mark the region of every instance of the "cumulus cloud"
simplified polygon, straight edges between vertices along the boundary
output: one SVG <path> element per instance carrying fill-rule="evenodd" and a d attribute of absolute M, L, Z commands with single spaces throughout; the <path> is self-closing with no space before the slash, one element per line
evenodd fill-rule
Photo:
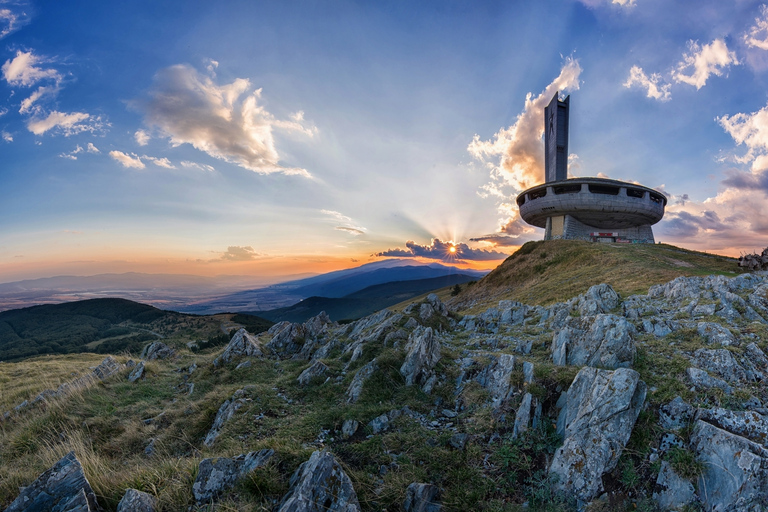
<path fill-rule="evenodd" d="M 255 260 L 259 255 L 251 246 L 229 246 L 226 252 L 222 253 L 221 260 L 228 261 L 248 261 Z"/>
<path fill-rule="evenodd" d="M 721 76 L 725 70 L 732 64 L 739 64 L 736 54 L 728 50 L 726 43 L 721 39 L 715 39 L 712 43 L 701 46 L 695 41 L 688 41 L 689 53 L 683 53 L 683 59 L 676 67 L 673 77 L 678 83 L 684 83 L 694 86 L 697 90 L 704 86 L 711 75 Z"/>
<path fill-rule="evenodd" d="M 29 16 L 21 9 L 25 3 L 20 2 L 11 6 L 13 8 L 0 7 L 0 39 L 1 39 L 16 31 L 29 21 Z M 5 2 L 0 2 L 0 4 L 5 4 Z"/>
<path fill-rule="evenodd" d="M 568 58 L 565 63 L 558 77 L 546 87 L 544 91 L 534 98 L 532 93 L 527 94 L 523 111 L 512 126 L 500 130 L 489 140 L 481 140 L 479 135 L 475 135 L 468 147 L 469 153 L 489 169 L 491 180 L 490 186 L 486 188 L 486 192 L 500 191 L 502 196 L 509 195 L 501 191 L 502 187 L 510 187 L 518 192 L 543 180 L 543 157 L 544 151 L 542 138 L 544 131 L 543 114 L 545 108 L 558 91 L 564 92 L 578 90 L 581 68 L 577 60 Z"/>
<path fill-rule="evenodd" d="M 758 172 L 768 169 L 768 104 L 758 111 L 750 113 L 738 113 L 731 116 L 726 115 L 716 118 L 717 121 L 734 140 L 738 146 L 746 146 L 746 153 L 733 158 L 739 163 L 750 164 L 752 172 Z"/>
<path fill-rule="evenodd" d="M 192 169 L 196 169 L 211 172 L 216 171 L 212 166 L 189 161 L 182 161 L 181 163 L 182 167 Z"/>
<path fill-rule="evenodd" d="M 2 67 L 3 76 L 10 86 L 22 86 L 29 87 L 44 79 L 52 79 L 56 81 L 60 81 L 62 77 L 57 70 L 50 68 L 44 68 L 39 65 L 50 61 L 40 56 L 34 55 L 32 51 L 26 52 L 18 50 L 15 57 L 5 62 Z"/>
<path fill-rule="evenodd" d="M 140 158 L 147 160 L 160 167 L 171 169 L 177 168 L 172 164 L 168 158 L 160 158 L 144 155 Z"/>
<path fill-rule="evenodd" d="M 250 80 L 239 78 L 228 84 L 219 85 L 215 81 L 214 67 L 212 63 L 206 76 L 187 65 L 177 65 L 158 71 L 147 99 L 133 102 L 133 106 L 143 112 L 147 125 L 154 127 L 175 145 L 189 144 L 213 157 L 232 163 L 261 174 L 279 173 L 311 177 L 306 169 L 286 167 L 280 164 L 280 157 L 275 147 L 273 129 L 279 129 L 313 136 L 316 129 L 307 125 L 300 112 L 288 120 L 278 120 L 260 104 L 262 89 L 252 90 Z"/>
<path fill-rule="evenodd" d="M 8 143 L 13 142 L 13 135 L 6 131 L 2 131 L 1 133 L 0 131 L 0 135 L 4 141 Z"/>
<path fill-rule="evenodd" d="M 760 17 L 755 18 L 754 25 L 749 28 L 743 36 L 743 40 L 748 47 L 756 48 L 764 50 L 768 50 L 768 6 L 764 5 L 760 5 Z"/>
<path fill-rule="evenodd" d="M 114 150 L 109 153 L 110 158 L 111 157 L 125 167 L 128 168 L 144 169 L 146 166 L 141 160 L 139 156 L 134 154 L 130 155 L 116 150 Z"/>
<path fill-rule="evenodd" d="M 671 99 L 670 89 L 671 85 L 662 83 L 662 78 L 660 74 L 654 73 L 649 76 L 645 73 L 641 67 L 635 65 L 630 70 L 629 77 L 623 86 L 627 88 L 631 88 L 635 86 L 645 90 L 647 97 L 661 101 L 667 101 Z"/>
<path fill-rule="evenodd" d="M 41 135 L 50 130 L 54 130 L 66 136 L 70 136 L 76 134 L 84 132 L 94 132 L 102 129 L 104 125 L 100 117 L 93 117 L 86 113 L 80 112 L 65 113 L 56 111 L 52 111 L 47 116 L 30 120 L 27 124 L 28 130 L 36 135 Z"/>
<path fill-rule="evenodd" d="M 149 133 L 144 130 L 140 129 L 135 132 L 134 137 L 136 141 L 140 146 L 144 146 L 148 144 L 150 137 Z"/>
<path fill-rule="evenodd" d="M 96 154 L 100 153 L 100 151 L 94 144 L 89 142 L 86 147 L 87 152 L 91 153 Z"/>
<path fill-rule="evenodd" d="M 407 241 L 405 245 L 405 249 L 401 248 L 390 249 L 376 254 L 376 256 L 391 257 L 419 257 L 429 259 L 450 261 L 461 261 L 465 260 L 474 261 L 489 261 L 507 258 L 508 254 L 495 251 L 470 248 L 466 243 L 459 243 L 443 242 L 435 237 L 429 245 L 422 245 L 418 244 L 413 241 Z M 455 251 L 451 251 L 453 247 Z"/>
<path fill-rule="evenodd" d="M 76 155 L 83 152 L 85 150 L 80 145 L 76 145 L 76 148 L 72 151 L 68 153 L 62 153 L 58 155 L 60 158 L 64 158 L 72 160 L 77 160 L 78 158 Z"/>

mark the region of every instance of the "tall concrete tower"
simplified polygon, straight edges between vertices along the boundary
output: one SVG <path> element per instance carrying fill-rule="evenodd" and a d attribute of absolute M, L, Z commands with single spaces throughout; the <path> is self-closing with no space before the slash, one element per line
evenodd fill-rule
<path fill-rule="evenodd" d="M 569 104 L 570 96 L 566 97 L 564 101 L 559 101 L 557 92 L 545 110 L 545 182 L 567 180 L 568 139 L 569 135 Z"/>

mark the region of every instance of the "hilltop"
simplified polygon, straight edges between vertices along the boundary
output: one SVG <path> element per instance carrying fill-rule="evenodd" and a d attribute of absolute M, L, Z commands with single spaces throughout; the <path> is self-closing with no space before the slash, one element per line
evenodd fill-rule
<path fill-rule="evenodd" d="M 493 512 L 560 511 L 762 510 L 768 501 L 768 278 L 740 273 L 732 259 L 663 246 L 628 247 L 548 242 L 529 244 L 484 279 L 462 289 L 447 308 L 449 288 L 340 326 L 322 313 L 303 323 L 280 322 L 261 334 L 233 331 L 227 346 L 189 347 L 184 333 L 148 344 L 141 356 L 77 354 L 37 357 L 0 365 L 0 508 L 30 498 L 43 484 L 35 478 L 82 465 L 81 494 L 108 510 L 118 510 L 120 500 L 139 491 L 161 510 L 219 511 L 248 510 L 291 512 L 319 509 L 359 511 L 472 510 Z M 573 296 L 566 287 L 582 273 L 578 262 L 591 269 Z M 238 317 L 223 317 L 219 330 L 229 331 Z M 532 301 L 512 300 L 528 293 Z"/>

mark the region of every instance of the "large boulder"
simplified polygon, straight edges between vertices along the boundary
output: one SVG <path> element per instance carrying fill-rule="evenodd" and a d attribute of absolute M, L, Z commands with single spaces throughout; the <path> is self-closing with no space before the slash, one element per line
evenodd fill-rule
<path fill-rule="evenodd" d="M 301 324 L 286 322 L 281 322 L 269 328 L 268 333 L 272 335 L 272 339 L 265 345 L 272 353 L 281 358 L 288 358 L 300 352 L 306 342 L 307 334 L 306 328 Z"/>
<path fill-rule="evenodd" d="M 633 337 L 633 326 L 623 317 L 607 314 L 599 314 L 594 316 L 575 318 L 571 317 L 566 322 L 564 327 L 554 334 L 552 345 L 553 362 L 558 365 L 597 366 L 612 369 L 631 366 L 636 353 Z"/>
<path fill-rule="evenodd" d="M 147 493 L 135 489 L 129 488 L 126 491 L 123 497 L 117 507 L 117 512 L 156 512 L 158 509 L 157 501 L 155 497 Z"/>
<path fill-rule="evenodd" d="M 43 473 L 33 482 L 22 490 L 18 496 L 4 512 L 67 512 L 71 511 L 84 512 L 96 511 L 100 510 L 94 493 L 83 471 L 82 466 L 73 451 L 67 454 L 52 467 Z"/>
<path fill-rule="evenodd" d="M 208 447 L 212 446 L 219 435 L 221 430 L 226 422 L 244 405 L 250 400 L 246 398 L 246 393 L 245 389 L 240 389 L 235 392 L 231 398 L 226 401 L 220 406 L 211 428 L 207 434 L 203 444 Z"/>
<path fill-rule="evenodd" d="M 357 496 L 350 479 L 330 452 L 314 451 L 308 461 L 304 462 L 291 477 L 289 491 L 280 503 L 279 512 L 360 512 L 360 507 Z"/>
<path fill-rule="evenodd" d="M 564 435 L 564 444 L 556 451 L 549 471 L 558 477 L 557 487 L 583 502 L 588 502 L 602 491 L 602 475 L 614 469 L 629 438 L 645 399 L 646 385 L 635 370 L 620 368 L 614 371 L 585 367 L 577 375 L 567 392 L 567 398 L 558 421 L 558 431 Z"/>
<path fill-rule="evenodd" d="M 428 327 L 423 329 L 418 329 L 411 334 L 408 345 L 409 350 L 404 362 L 400 369 L 400 373 L 405 377 L 406 385 L 419 385 L 427 392 L 431 391 L 434 381 L 434 368 L 441 356 L 440 351 L 440 343 L 434 334 L 432 328 Z"/>
<path fill-rule="evenodd" d="M 245 328 L 241 328 L 233 336 L 222 354 L 214 360 L 214 366 L 217 367 L 230 362 L 237 358 L 244 357 L 259 357 L 263 355 L 256 337 L 247 332 Z"/>
<path fill-rule="evenodd" d="M 265 465 L 274 453 L 272 449 L 265 449 L 258 452 L 251 452 L 231 458 L 206 458 L 200 462 L 197 476 L 193 485 L 193 492 L 195 499 L 198 503 L 210 502 L 227 489 L 232 487 L 240 479 L 246 476 L 252 471 L 261 466 Z"/>
<path fill-rule="evenodd" d="M 768 451 L 764 447 L 745 438 L 718 428 L 702 420 L 697 420 L 694 426 L 691 438 L 691 447 L 697 455 L 697 459 L 704 464 L 704 471 L 698 480 L 698 489 L 706 512 L 763 510 L 763 505 L 768 502 Z"/>
<path fill-rule="evenodd" d="M 139 358 L 148 361 L 159 359 L 163 359 L 171 357 L 175 354 L 175 351 L 165 344 L 159 341 L 155 341 L 144 347 Z"/>
<path fill-rule="evenodd" d="M 602 313 L 608 313 L 619 305 L 620 301 L 620 297 L 610 285 L 606 284 L 601 284 L 590 287 L 586 293 L 577 297 L 574 306 L 581 316 L 591 316 Z"/>

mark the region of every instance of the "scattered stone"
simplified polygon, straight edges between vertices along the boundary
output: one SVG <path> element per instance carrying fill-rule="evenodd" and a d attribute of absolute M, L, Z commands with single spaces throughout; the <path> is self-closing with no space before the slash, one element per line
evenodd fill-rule
<path fill-rule="evenodd" d="M 469 435 L 465 433 L 456 433 L 451 436 L 450 443 L 455 449 L 463 450 L 469 438 Z"/>
<path fill-rule="evenodd" d="M 669 403 L 659 408 L 659 425 L 664 429 L 677 431 L 687 426 L 694 414 L 694 408 L 688 404 L 679 396 L 678 396 Z"/>
<path fill-rule="evenodd" d="M 417 483 L 411 483 L 406 490 L 406 499 L 404 500 L 403 507 L 404 512 L 441 512 L 443 509 L 438 499 L 439 489 L 437 486 L 431 484 Z"/>
<path fill-rule="evenodd" d="M 247 361 L 242 362 L 237 365 L 235 369 L 237 370 L 242 369 L 246 369 L 251 367 L 252 366 L 252 362 L 249 360 L 245 360 Z"/>
<path fill-rule="evenodd" d="M 206 503 L 212 501 L 225 490 L 232 487 L 238 480 L 246 476 L 252 471 L 259 467 L 264 466 L 274 453 L 270 448 L 256 452 L 251 452 L 231 458 L 206 458 L 200 462 L 197 476 L 193 485 L 193 492 L 195 499 L 198 503 Z"/>
<path fill-rule="evenodd" d="M 171 357 L 175 354 L 175 351 L 160 341 L 155 341 L 144 347 L 139 358 L 142 360 L 149 361 L 157 359 L 165 359 Z"/>
<path fill-rule="evenodd" d="M 528 385 L 534 382 L 534 367 L 533 363 L 527 362 L 523 362 L 524 385 Z"/>
<path fill-rule="evenodd" d="M 129 488 L 126 491 L 123 497 L 117 507 L 117 512 L 157 512 L 157 501 L 155 497 L 147 493 L 135 489 Z"/>
<path fill-rule="evenodd" d="M 405 377 L 406 385 L 420 385 L 424 390 L 433 375 L 433 369 L 441 357 L 440 350 L 440 343 L 434 335 L 432 328 L 428 327 L 423 329 L 418 329 L 412 333 L 409 339 L 409 351 L 403 364 L 400 369 L 400 373 Z"/>
<path fill-rule="evenodd" d="M 370 421 L 368 425 L 370 426 L 374 435 L 383 432 L 389 428 L 389 418 L 387 414 L 383 414 Z"/>
<path fill-rule="evenodd" d="M 154 456 L 156 452 L 155 446 L 156 440 L 155 438 L 151 438 L 149 442 L 145 448 L 144 451 L 145 456 L 150 457 Z"/>
<path fill-rule="evenodd" d="M 614 371 L 585 367 L 579 372 L 568 390 L 566 405 L 561 412 L 562 420 L 558 418 L 558 427 L 563 426 L 564 444 L 556 451 L 549 471 L 559 477 L 557 487 L 586 503 L 602 491 L 602 475 L 614 469 L 633 428 L 645 399 L 646 387 L 635 370 L 620 368 Z"/>
<path fill-rule="evenodd" d="M 358 370 L 347 391 L 347 401 L 350 403 L 355 403 L 359 398 L 362 392 L 364 383 L 368 380 L 373 373 L 378 369 L 376 359 L 374 359 Z"/>
<path fill-rule="evenodd" d="M 677 510 L 686 505 L 690 504 L 695 498 L 695 489 L 692 483 L 676 474 L 668 462 L 662 461 L 660 471 L 656 481 L 656 488 L 653 494 L 653 498 L 656 502 L 661 510 Z"/>
<path fill-rule="evenodd" d="M 227 345 L 223 353 L 213 361 L 214 367 L 219 367 L 232 361 L 237 358 L 244 357 L 261 357 L 263 353 L 258 345 L 258 338 L 247 332 L 245 328 L 241 328 L 236 332 Z"/>
<path fill-rule="evenodd" d="M 359 427 L 359 422 L 355 420 L 348 419 L 343 422 L 342 427 L 342 438 L 347 439 L 353 436 L 357 431 Z"/>
<path fill-rule="evenodd" d="M 731 386 L 723 380 L 710 376 L 708 373 L 698 368 L 687 368 L 687 374 L 695 388 L 702 389 L 719 388 L 727 394 L 731 394 L 732 390 Z"/>
<path fill-rule="evenodd" d="M 81 464 L 72 450 L 29 485 L 23 488 L 17 497 L 4 512 L 25 512 L 70 511 L 87 512 L 100 510 L 94 493 L 85 475 Z"/>
<path fill-rule="evenodd" d="M 322 451 L 315 451 L 308 460 L 299 467 L 290 480 L 290 489 L 280 504 L 278 512 L 360 512 L 359 502 L 351 481 L 331 453 Z"/>
<path fill-rule="evenodd" d="M 608 314 L 599 314 L 593 317 L 569 318 L 563 328 L 555 333 L 552 343 L 553 362 L 558 365 L 596 366 L 614 369 L 621 367 L 630 367 L 634 359 L 636 351 L 632 336 L 633 328 L 625 318 Z"/>
<path fill-rule="evenodd" d="M 235 413 L 240 408 L 249 400 L 245 398 L 245 389 L 240 389 L 235 392 L 232 397 L 221 405 L 218 411 L 213 424 L 206 437 L 203 444 L 208 447 L 212 446 L 224 425 Z"/>
<path fill-rule="evenodd" d="M 140 379 L 144 376 L 145 367 L 144 365 L 144 361 L 140 361 L 131 372 L 128 377 L 128 381 L 133 383 Z"/>

